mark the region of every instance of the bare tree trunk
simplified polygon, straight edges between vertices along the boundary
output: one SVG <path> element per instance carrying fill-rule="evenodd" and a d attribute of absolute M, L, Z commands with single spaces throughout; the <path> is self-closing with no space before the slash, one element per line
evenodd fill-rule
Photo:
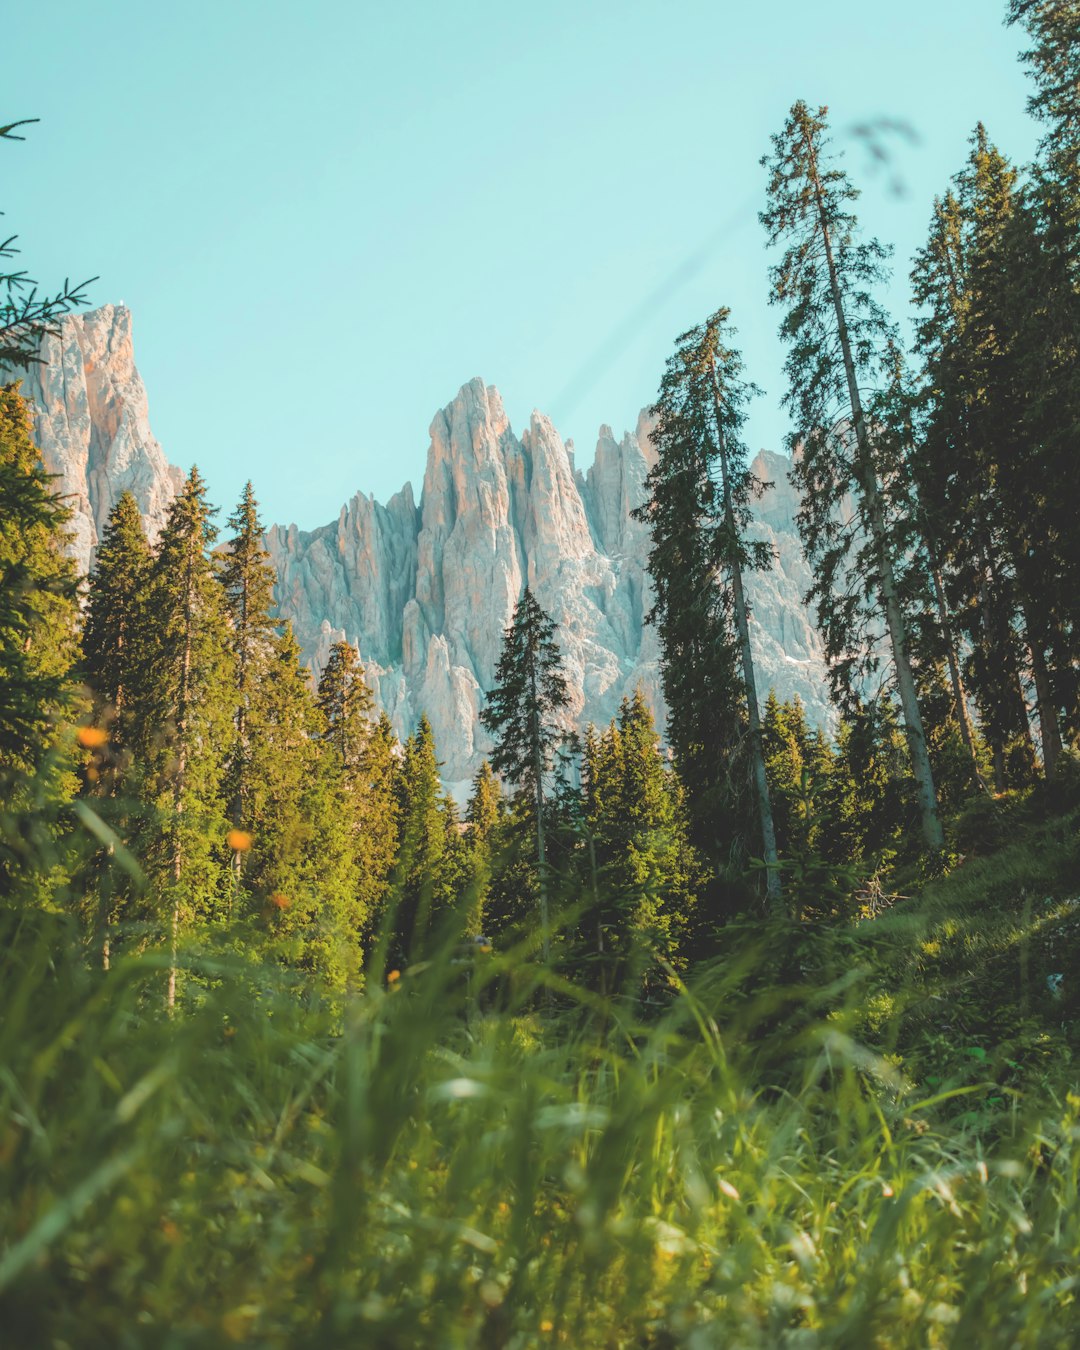
<path fill-rule="evenodd" d="M 741 566 L 736 555 L 730 565 L 736 624 L 741 650 L 744 684 L 747 698 L 752 767 L 766 869 L 766 903 L 772 912 L 779 915 L 784 912 L 781 878 L 774 823 L 766 771 L 755 673 L 749 635 L 748 612 Z M 727 450 L 723 429 L 722 401 L 714 359 L 710 364 L 722 480 L 726 526 L 737 547 L 738 537 L 733 506 Z"/>
<path fill-rule="evenodd" d="M 940 851 L 944 848 L 944 838 L 922 718 L 908 651 L 906 627 L 899 599 L 877 474 L 874 464 L 843 304 L 813 145 L 808 138 L 806 143 L 811 163 L 812 177 L 850 403 L 857 450 L 857 478 L 870 523 L 871 538 L 877 562 L 879 584 L 918 797 L 924 842 L 929 850 Z"/>

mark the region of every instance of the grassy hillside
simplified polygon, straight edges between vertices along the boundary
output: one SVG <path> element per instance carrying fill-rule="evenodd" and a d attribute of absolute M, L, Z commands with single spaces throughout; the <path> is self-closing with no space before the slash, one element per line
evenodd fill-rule
<path fill-rule="evenodd" d="M 189 1007 L 171 1020 L 160 1011 L 167 959 L 153 953 L 123 961 L 106 976 L 89 970 L 67 919 L 38 911 L 4 912 L 0 953 L 0 1322 L 13 1345 L 95 1347 L 204 1345 L 446 1347 L 1069 1346 L 1075 1344 L 1080 1106 L 1074 1066 L 1080 975 L 1080 850 L 1075 816 L 1015 821 L 1001 846 L 855 926 L 730 930 L 728 954 L 675 991 L 665 1015 L 642 1024 L 631 1011 L 561 987 L 537 998 L 538 973 L 519 955 L 448 952 L 425 967 L 371 984 L 343 1017 L 277 973 L 210 950 L 190 954 Z"/>

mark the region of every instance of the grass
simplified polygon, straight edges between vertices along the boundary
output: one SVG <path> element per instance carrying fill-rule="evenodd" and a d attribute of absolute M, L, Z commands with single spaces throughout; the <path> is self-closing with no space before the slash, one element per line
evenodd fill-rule
<path fill-rule="evenodd" d="M 1074 1346 L 1080 1251 L 1080 1107 L 1072 1064 L 1073 992 L 1054 997 L 1044 976 L 1079 970 L 1076 819 L 1040 826 L 875 919 L 852 927 L 732 935 L 731 953 L 679 988 L 663 1017 L 641 1024 L 630 1009 L 560 988 L 551 1007 L 528 994 L 540 973 L 496 953 L 467 972 L 453 951 L 354 1001 L 341 1021 L 283 974 L 207 951 L 189 956 L 190 1007 L 171 1020 L 160 1011 L 165 961 L 155 953 L 121 961 L 106 977 L 86 967 L 68 919 L 39 911 L 3 912 L 0 943 L 0 1341 L 31 1347 L 533 1347 L 1035 1347 Z"/>

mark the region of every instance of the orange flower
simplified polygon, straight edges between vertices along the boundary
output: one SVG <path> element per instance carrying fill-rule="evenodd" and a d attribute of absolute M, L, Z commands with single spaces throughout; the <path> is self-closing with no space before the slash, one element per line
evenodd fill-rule
<path fill-rule="evenodd" d="M 232 829 L 227 834 L 226 841 L 230 849 L 236 852 L 246 852 L 252 847 L 253 839 L 251 834 L 241 829 Z"/>
<path fill-rule="evenodd" d="M 92 749 L 98 748 L 105 744 L 109 738 L 108 732 L 102 728 L 90 726 L 79 727 L 77 734 L 77 738 L 80 745 L 85 748 Z"/>
<path fill-rule="evenodd" d="M 539 1328 L 542 1333 L 550 1333 L 553 1329 L 553 1322 L 547 1319 L 543 1319 L 539 1324 Z"/>
<path fill-rule="evenodd" d="M 401 979 L 401 972 L 396 969 L 389 971 L 386 977 L 388 984 L 393 984 Z"/>
<path fill-rule="evenodd" d="M 274 892 L 270 898 L 272 904 L 276 907 L 281 910 L 288 908 L 291 902 L 287 896 L 280 892 Z"/>

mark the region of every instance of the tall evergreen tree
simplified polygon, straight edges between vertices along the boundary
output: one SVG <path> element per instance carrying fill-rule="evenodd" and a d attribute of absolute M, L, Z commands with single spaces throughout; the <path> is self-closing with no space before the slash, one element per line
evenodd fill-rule
<path fill-rule="evenodd" d="M 797 523 L 816 579 L 813 592 L 830 662 L 843 681 L 864 638 L 859 628 L 860 605 L 850 592 L 848 570 L 856 535 L 841 516 L 842 503 L 852 493 L 862 536 L 867 542 L 865 587 L 885 626 L 919 799 L 923 838 L 928 849 L 941 850 L 944 840 L 897 577 L 897 552 L 890 501 L 882 489 L 884 466 L 874 435 L 873 410 L 866 407 L 865 391 L 881 389 L 896 342 L 894 329 L 871 292 L 884 280 L 886 252 L 876 240 L 861 241 L 851 207 L 858 194 L 843 171 L 828 159 L 826 108 L 815 114 L 801 101 L 794 105 L 782 132 L 773 137 L 773 154 L 762 161 L 769 171 L 768 204 L 761 217 L 771 246 L 785 245 L 783 256 L 772 270 L 772 301 L 787 310 L 780 330 L 789 347 L 787 404 L 795 425 L 788 442 L 796 459 L 794 475 L 803 497 Z M 892 481 L 903 484 L 904 475 L 892 472 Z"/>
<path fill-rule="evenodd" d="M 503 646 L 495 674 L 495 682 L 480 716 L 481 725 L 496 739 L 491 761 L 493 769 L 514 787 L 519 798 L 528 805 L 535 833 L 539 888 L 540 920 L 545 961 L 550 953 L 550 924 L 545 831 L 545 779 L 551 769 L 556 745 L 564 738 L 559 720 L 570 700 L 555 634 L 555 625 L 526 586 L 504 635 Z"/>
<path fill-rule="evenodd" d="M 1023 26 L 1034 44 L 1022 57 L 1034 78 L 1037 90 L 1029 99 L 1029 110 L 1045 127 L 1036 177 L 1051 213 L 1051 243 L 1061 249 L 1070 268 L 1074 287 L 1080 290 L 1080 3 L 1076 0 L 1009 0 L 1008 22 Z"/>
<path fill-rule="evenodd" d="M 77 586 L 74 568 L 64 553 L 68 512 L 52 491 L 49 477 L 40 466 L 38 452 L 31 439 L 29 409 L 15 386 L 0 387 L 0 793 L 9 794 L 16 783 L 37 772 L 56 743 L 63 723 L 73 712 L 74 691 L 71 673 L 77 641 Z"/>
<path fill-rule="evenodd" d="M 936 205 L 928 243 L 918 256 L 913 274 L 916 301 L 922 308 L 917 348 L 924 366 L 919 449 L 912 461 L 929 530 L 937 541 L 945 591 L 958 626 L 970 641 L 972 689 L 992 752 L 996 789 L 1029 781 L 1035 766 L 1023 681 L 1033 682 L 1045 765 L 1052 775 L 1060 750 L 1054 667 L 1064 631 L 1060 600 L 1070 594 L 1053 559 L 1065 558 L 1051 523 L 1055 511 L 1044 449 L 1032 435 L 1028 413 L 1030 375 L 1024 368 L 1025 278 L 1038 251 L 1022 212 L 1016 172 L 991 144 L 982 125 L 976 127 L 968 162 L 944 200 Z"/>
<path fill-rule="evenodd" d="M 360 765 L 366 743 L 371 733 L 373 698 L 366 681 L 356 648 L 344 640 L 333 645 L 319 683 L 317 703 L 326 721 L 326 735 L 343 767 L 354 769 Z"/>
<path fill-rule="evenodd" d="M 119 749 L 130 741 L 129 724 L 132 700 L 138 697 L 134 686 L 141 658 L 140 645 L 145 636 L 147 617 L 147 591 L 152 565 L 152 554 L 134 496 L 126 490 L 110 511 L 91 573 L 85 623 L 82 639 L 83 667 L 93 695 L 96 718 L 111 721 L 113 746 Z"/>
<path fill-rule="evenodd" d="M 474 776 L 465 814 L 468 831 L 469 864 L 474 898 L 466 929 L 468 935 L 481 935 L 485 930 L 487 904 L 493 873 L 500 851 L 504 847 L 503 830 L 506 804 L 499 781 L 495 775 L 488 760 L 484 760 Z"/>
<path fill-rule="evenodd" d="M 228 828 L 223 799 L 227 751 L 231 740 L 235 677 L 225 599 L 209 551 L 217 535 L 202 478 L 194 467 L 170 507 L 154 560 L 148 591 L 148 626 L 140 702 L 136 715 L 146 771 L 146 793 L 162 817 L 164 828 L 147 849 L 148 862 L 169 916 L 170 941 L 175 955 L 182 923 L 188 918 L 211 918 L 223 908 L 223 879 L 217 852 Z M 171 1008 L 177 1000 L 177 971 L 174 959 L 168 981 L 167 1004 Z"/>
<path fill-rule="evenodd" d="M 673 771 L 665 764 L 651 712 L 640 690 L 621 703 L 618 718 L 599 736 L 590 729 L 583 759 L 583 813 L 589 846 L 587 861 L 589 874 L 585 890 L 591 901 L 586 905 L 582 941 L 599 973 L 600 988 L 607 993 L 641 983 L 663 983 L 662 965 L 680 962 L 680 946 L 691 923 L 704 870 L 689 841 L 683 790 Z"/>
<path fill-rule="evenodd" d="M 1080 552 L 1072 502 L 1059 488 L 1072 472 L 1080 442 L 1080 56 L 1080 6 L 1072 0 L 1010 0 L 1009 21 L 1024 26 L 1033 43 L 1023 58 L 1036 82 L 1028 107 L 1046 129 L 1014 218 L 1013 265 L 1008 277 L 1013 295 L 1015 381 L 1022 420 L 1018 443 L 1023 452 L 1016 483 L 1031 508 L 1026 514 L 1031 526 L 1026 559 L 1036 576 L 1027 588 L 1037 613 L 1032 635 L 1037 682 L 1040 656 L 1045 654 L 1047 670 L 1036 686 L 1041 726 L 1058 713 L 1074 743 L 1080 742 Z"/>
<path fill-rule="evenodd" d="M 704 772 L 714 785 L 725 747 L 738 745 L 744 724 L 762 854 L 767 866 L 767 899 L 775 909 L 781 902 L 781 887 L 774 825 L 762 749 L 757 687 L 751 645 L 744 571 L 771 563 L 768 546 L 747 541 L 751 496 L 764 488 L 749 471 L 741 431 L 752 387 L 743 380 L 741 356 L 727 344 L 729 311 L 721 308 L 702 324 L 680 336 L 665 371 L 653 411 L 658 421 L 652 436 L 659 455 L 646 483 L 651 496 L 637 516 L 650 524 L 652 539 L 649 564 L 658 600 L 652 616 L 660 625 L 663 670 L 673 744 L 693 790 L 702 786 L 695 761 L 705 759 Z M 711 715 L 730 719 L 711 744 L 703 735 L 701 705 L 708 699 Z M 712 836 L 721 837 L 724 827 L 713 821 Z M 704 631 L 692 631 L 703 619 Z M 719 805 L 713 790 L 710 805 Z"/>
<path fill-rule="evenodd" d="M 235 678 L 233 742 L 229 758 L 227 791 L 233 828 L 247 832 L 251 827 L 252 765 L 257 741 L 273 736 L 274 728 L 264 715 L 267 696 L 273 696 L 269 683 L 270 672 L 280 673 L 278 627 L 272 615 L 275 572 L 263 545 L 263 530 L 252 485 L 249 480 L 227 525 L 231 532 L 219 561 L 219 576 L 226 595 Z M 234 873 L 240 875 L 245 850 L 233 849 Z"/>
<path fill-rule="evenodd" d="M 456 813 L 442 794 L 434 736 L 426 715 L 422 715 L 416 731 L 405 743 L 403 761 L 398 779 L 399 853 L 393 881 L 395 907 L 390 955 L 413 961 L 424 951 L 434 929 L 448 914 L 457 897 L 458 835 Z"/>

